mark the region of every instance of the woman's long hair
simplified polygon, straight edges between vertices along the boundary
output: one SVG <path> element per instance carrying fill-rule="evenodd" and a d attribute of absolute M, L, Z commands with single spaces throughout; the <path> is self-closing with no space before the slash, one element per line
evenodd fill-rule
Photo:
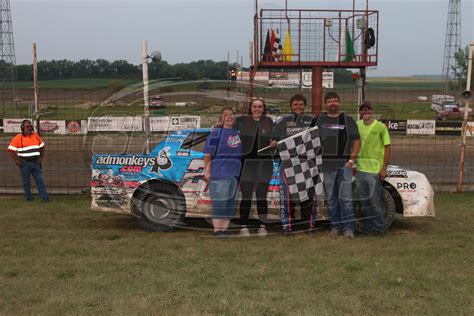
<path fill-rule="evenodd" d="M 248 111 L 244 126 L 245 129 L 250 129 L 252 125 L 252 119 L 253 121 L 252 114 L 252 106 L 255 101 L 260 101 L 263 105 L 263 111 L 260 120 L 262 125 L 261 126 L 262 129 L 267 131 L 271 131 L 273 127 L 271 121 L 266 119 L 266 104 L 263 98 L 256 98 L 254 97 L 250 103 L 248 110 Z"/>

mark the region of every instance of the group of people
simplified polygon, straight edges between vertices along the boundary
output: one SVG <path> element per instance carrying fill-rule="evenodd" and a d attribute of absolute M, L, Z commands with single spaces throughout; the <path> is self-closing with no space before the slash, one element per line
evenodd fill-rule
<path fill-rule="evenodd" d="M 254 98 L 249 107 L 248 114 L 237 118 L 232 108 L 224 108 L 221 113 L 219 125 L 212 129 L 204 147 L 205 159 L 205 170 L 204 179 L 209 182 L 209 188 L 212 202 L 212 220 L 214 236 L 227 238 L 231 219 L 235 216 L 236 204 L 239 186 L 242 194 L 240 206 L 240 235 L 245 237 L 250 236 L 249 215 L 253 198 L 255 192 L 259 221 L 257 236 L 267 236 L 266 219 L 268 211 L 267 192 L 273 172 L 273 160 L 278 159 L 277 151 L 279 142 L 314 126 L 318 127 L 322 151 L 322 161 L 323 183 L 327 206 L 327 210 L 331 223 L 330 236 L 335 238 L 341 234 L 351 239 L 355 238 L 355 219 L 352 192 L 352 176 L 355 165 L 362 207 L 364 211 L 364 229 L 360 233 L 384 236 L 384 216 L 381 197 L 382 183 L 387 173 L 387 168 L 390 157 L 390 137 L 386 126 L 375 119 L 372 104 L 365 100 L 359 107 L 360 120 L 356 122 L 352 117 L 343 113 L 340 108 L 341 102 L 339 95 L 334 92 L 328 92 L 324 98 L 326 112 L 316 117 L 304 113 L 307 101 L 303 95 L 297 94 L 290 99 L 291 113 L 274 122 L 266 114 L 266 106 L 263 99 Z M 314 236 L 317 206 L 315 190 L 310 190 L 308 199 L 303 202 L 292 200 L 285 173 L 283 170 L 285 162 L 279 161 L 280 169 L 280 212 L 283 234 L 292 236 L 297 227 L 295 223 L 295 208 L 299 203 L 302 227 L 308 235 Z"/>
<path fill-rule="evenodd" d="M 307 101 L 303 95 L 297 94 L 290 99 L 291 113 L 274 122 L 266 114 L 266 104 L 262 98 L 254 98 L 249 107 L 248 114 L 236 118 L 232 108 L 226 107 L 221 112 L 219 125 L 211 130 L 204 147 L 204 179 L 209 182 L 209 187 L 212 203 L 212 216 L 213 232 L 216 237 L 227 237 L 231 219 L 234 218 L 239 187 L 242 194 L 240 206 L 240 235 L 246 237 L 250 236 L 250 225 L 249 218 L 253 197 L 255 192 L 259 223 L 256 235 L 264 237 L 268 234 L 266 228 L 268 208 L 267 194 L 273 171 L 273 161 L 278 159 L 278 145 L 280 141 L 304 131 L 309 128 L 318 126 L 322 151 L 322 161 L 323 183 L 329 218 L 331 223 L 330 236 L 335 237 L 343 235 L 351 239 L 355 238 L 355 219 L 352 194 L 352 175 L 355 164 L 357 169 L 356 174 L 364 216 L 364 230 L 360 233 L 384 236 L 384 216 L 381 197 L 382 183 L 387 174 L 387 168 L 390 157 L 390 137 L 386 126 L 375 119 L 372 104 L 365 100 L 359 107 L 360 120 L 355 122 L 353 118 L 343 113 L 340 108 L 341 102 L 339 95 L 334 92 L 328 92 L 324 98 L 326 112 L 316 117 L 304 114 Z M 9 145 L 8 150 L 20 171 L 27 201 L 33 201 L 30 184 L 30 176 L 34 177 L 42 202 L 49 202 L 49 197 L 43 180 L 41 167 L 44 156 L 44 144 L 41 138 L 35 133 L 30 120 L 24 120 L 21 125 L 21 133 L 15 136 Z M 291 198 L 284 168 L 286 163 L 279 160 L 280 170 L 280 215 L 284 234 L 291 237 L 297 227 L 295 223 L 295 208 L 299 203 L 302 226 L 308 235 L 314 236 L 316 217 L 316 198 L 315 189 L 308 192 L 309 199 L 301 202 Z"/>

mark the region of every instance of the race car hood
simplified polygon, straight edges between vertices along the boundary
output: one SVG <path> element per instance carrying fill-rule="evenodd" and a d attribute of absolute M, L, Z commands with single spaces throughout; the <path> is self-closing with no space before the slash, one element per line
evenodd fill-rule
<path fill-rule="evenodd" d="M 419 172 L 404 169 L 394 166 L 390 166 L 387 173 L 386 181 L 392 185 L 397 191 L 402 199 L 403 207 L 403 215 L 406 217 L 422 217 L 426 216 L 433 217 L 435 216 L 434 200 L 434 191 L 429 181 L 425 175 Z"/>

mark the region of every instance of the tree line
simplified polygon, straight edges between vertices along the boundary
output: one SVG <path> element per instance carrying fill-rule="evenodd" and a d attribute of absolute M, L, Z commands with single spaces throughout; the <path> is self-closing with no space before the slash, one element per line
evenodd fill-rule
<path fill-rule="evenodd" d="M 91 60 L 85 59 L 77 61 L 65 60 L 38 61 L 38 77 L 42 80 L 87 79 L 90 78 L 123 79 L 141 79 L 142 73 L 141 65 L 134 65 L 125 60 L 108 61 L 104 59 Z M 149 63 L 148 67 L 150 79 L 173 78 L 179 78 L 183 80 L 198 80 L 202 79 L 219 80 L 227 80 L 229 68 L 227 61 L 216 62 L 212 60 L 199 60 L 187 63 L 179 63 L 171 65 L 165 61 L 161 61 L 157 63 Z M 16 65 L 17 81 L 33 81 L 33 75 L 32 64 Z M 336 83 L 348 83 L 353 81 L 351 71 L 340 69 L 336 69 L 334 75 Z M 4 61 L 0 61 L 0 72 L 9 70 Z M 8 74 L 1 74 L 4 78 L 8 78 Z M 244 71 L 249 69 L 243 68 Z"/>

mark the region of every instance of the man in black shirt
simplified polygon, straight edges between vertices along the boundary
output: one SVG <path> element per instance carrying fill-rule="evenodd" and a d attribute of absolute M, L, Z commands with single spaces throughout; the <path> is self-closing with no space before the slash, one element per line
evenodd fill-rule
<path fill-rule="evenodd" d="M 324 188 L 326 197 L 328 214 L 331 222 L 331 226 L 330 237 L 336 237 L 342 233 L 349 238 L 354 239 L 354 212 L 352 204 L 352 168 L 354 164 L 360 148 L 360 138 L 356 123 L 351 117 L 345 114 L 340 111 L 340 98 L 338 94 L 334 92 L 328 92 L 324 98 L 327 112 L 321 115 L 313 121 L 312 125 L 316 124 L 319 128 L 321 140 L 323 156 Z"/>

